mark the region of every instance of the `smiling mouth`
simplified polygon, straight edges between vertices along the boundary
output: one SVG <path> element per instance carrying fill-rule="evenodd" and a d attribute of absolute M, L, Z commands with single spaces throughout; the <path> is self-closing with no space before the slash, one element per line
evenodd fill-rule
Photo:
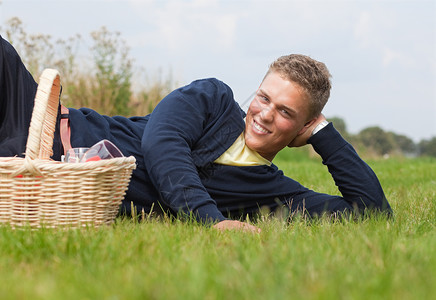
<path fill-rule="evenodd" d="M 269 131 L 263 127 L 254 120 L 253 121 L 253 128 L 258 132 L 263 134 L 267 134 L 271 132 Z"/>

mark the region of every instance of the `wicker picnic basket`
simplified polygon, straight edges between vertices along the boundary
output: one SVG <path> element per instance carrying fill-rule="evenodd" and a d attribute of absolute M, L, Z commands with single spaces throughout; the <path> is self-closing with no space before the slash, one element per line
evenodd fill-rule
<path fill-rule="evenodd" d="M 111 224 L 115 218 L 131 177 L 132 171 L 136 166 L 134 157 L 123 157 L 84 163 L 67 163 L 51 160 L 53 140 L 59 103 L 60 85 L 60 77 L 58 71 L 51 69 L 46 69 L 41 75 L 36 95 L 35 101 L 24 158 L 16 157 L 0 157 L 0 224 L 8 224 L 13 228 L 29 226 L 33 228 L 46 227 L 69 227 L 98 226 L 104 224 Z"/>

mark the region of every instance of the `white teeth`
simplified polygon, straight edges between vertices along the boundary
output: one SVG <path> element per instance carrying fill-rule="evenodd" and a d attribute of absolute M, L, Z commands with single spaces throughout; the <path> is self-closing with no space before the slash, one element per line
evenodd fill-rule
<path fill-rule="evenodd" d="M 254 121 L 253 123 L 255 128 L 257 128 L 255 129 L 263 133 L 268 133 L 268 131 L 266 130 L 257 123 Z"/>

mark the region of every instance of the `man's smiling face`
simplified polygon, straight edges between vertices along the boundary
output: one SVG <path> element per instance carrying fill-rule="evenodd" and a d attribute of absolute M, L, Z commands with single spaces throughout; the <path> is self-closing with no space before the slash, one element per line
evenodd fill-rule
<path fill-rule="evenodd" d="M 246 118 L 245 133 L 245 140 L 248 147 L 257 152 L 265 158 L 271 161 L 279 151 L 285 147 L 298 135 L 304 133 L 308 126 L 309 118 L 309 105 L 306 96 L 302 90 L 297 84 L 285 79 L 278 72 L 270 72 L 264 79 L 249 107 Z"/>

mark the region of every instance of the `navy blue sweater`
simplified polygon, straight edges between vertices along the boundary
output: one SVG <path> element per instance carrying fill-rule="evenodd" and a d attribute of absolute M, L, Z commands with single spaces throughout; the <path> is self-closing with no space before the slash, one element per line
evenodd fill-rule
<path fill-rule="evenodd" d="M 292 210 L 304 210 L 310 214 L 320 214 L 326 211 L 330 212 L 367 208 L 390 209 L 377 177 L 367 164 L 361 160 L 350 144 L 346 142 L 330 124 L 313 136 L 308 141 L 320 155 L 327 166 L 342 196 L 333 196 L 314 192 L 288 177 L 274 165 L 240 167 L 215 164 L 213 162 L 232 145 L 235 140 L 244 130 L 244 113 L 234 99 L 231 89 L 221 81 L 214 79 L 205 79 L 196 81 L 171 93 L 161 101 L 150 115 L 143 117 L 124 118 L 103 116 L 90 109 L 71 110 L 72 147 L 89 146 L 104 138 L 113 141 L 125 155 L 134 155 L 137 160 L 137 168 L 133 173 L 131 182 L 124 201 L 124 209 L 129 210 L 131 201 L 139 208 L 148 211 L 154 202 L 166 209 L 176 212 L 192 213 L 201 221 L 219 221 L 229 217 L 236 217 L 253 213 L 263 206 L 268 206 L 271 210 L 286 204 Z"/>

